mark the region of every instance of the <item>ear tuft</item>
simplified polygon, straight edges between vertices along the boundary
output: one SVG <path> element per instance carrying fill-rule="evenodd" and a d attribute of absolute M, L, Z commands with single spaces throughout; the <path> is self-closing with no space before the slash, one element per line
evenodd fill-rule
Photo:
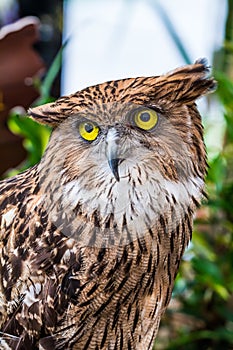
<path fill-rule="evenodd" d="M 182 103 L 186 103 L 192 102 L 203 95 L 213 92 L 217 86 L 217 82 L 211 77 L 209 77 L 210 71 L 210 67 L 208 66 L 208 62 L 206 58 L 199 58 L 194 64 L 185 66 L 177 69 L 165 75 L 164 78 L 166 78 L 168 83 L 168 88 L 170 91 L 170 99 L 175 102 Z"/>
<path fill-rule="evenodd" d="M 31 108 L 28 110 L 28 114 L 32 119 L 41 124 L 45 124 L 53 127 L 57 125 L 61 122 L 61 111 L 59 107 L 60 106 L 57 106 L 56 102 L 52 103 L 48 103 L 37 107 Z"/>

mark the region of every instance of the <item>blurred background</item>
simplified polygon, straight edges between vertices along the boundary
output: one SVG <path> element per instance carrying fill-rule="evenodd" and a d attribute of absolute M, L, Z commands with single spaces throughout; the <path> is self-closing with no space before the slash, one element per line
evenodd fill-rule
<path fill-rule="evenodd" d="M 36 124 L 25 116 L 28 107 L 52 101 L 61 95 L 72 93 L 84 87 L 109 80 L 128 77 L 158 75 L 185 64 L 194 62 L 198 57 L 206 57 L 212 67 L 213 74 L 218 82 L 218 89 L 215 94 L 198 102 L 205 128 L 205 137 L 209 158 L 209 173 L 207 179 L 207 189 L 209 197 L 197 214 L 192 242 L 186 251 L 175 286 L 171 303 L 162 321 L 154 349 L 167 350 L 227 350 L 233 349 L 233 171 L 233 0 L 198 0 L 194 1 L 176 0 L 47 0 L 0 0 L 0 176 L 3 178 L 14 175 L 39 161 L 47 144 L 51 130 L 47 127 Z"/>

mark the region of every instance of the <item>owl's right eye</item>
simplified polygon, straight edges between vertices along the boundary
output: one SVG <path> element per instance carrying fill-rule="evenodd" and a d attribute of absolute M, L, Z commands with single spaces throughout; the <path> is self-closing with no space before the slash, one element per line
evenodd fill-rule
<path fill-rule="evenodd" d="M 94 123 L 90 121 L 84 121 L 79 124 L 79 132 L 81 137 L 85 140 L 90 142 L 95 140 L 99 134 L 99 127 Z"/>
<path fill-rule="evenodd" d="M 143 109 L 136 112 L 134 120 L 136 125 L 140 128 L 147 131 L 152 129 L 157 123 L 158 119 L 158 115 L 157 114 L 154 110 L 147 109 Z"/>
<path fill-rule="evenodd" d="M 154 109 L 148 108 L 144 107 L 146 108 L 138 108 L 132 112 L 131 119 L 134 125 L 140 129 L 147 131 L 150 131 L 157 125 L 158 121 L 158 115 Z"/>

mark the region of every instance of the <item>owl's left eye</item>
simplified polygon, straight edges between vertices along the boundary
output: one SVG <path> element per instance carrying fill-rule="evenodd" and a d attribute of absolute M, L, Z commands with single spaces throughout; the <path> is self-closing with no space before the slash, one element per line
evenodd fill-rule
<path fill-rule="evenodd" d="M 81 137 L 85 140 L 90 141 L 94 141 L 97 137 L 99 133 L 99 128 L 95 123 L 88 121 L 84 121 L 79 124 L 79 132 Z"/>
<path fill-rule="evenodd" d="M 134 117 L 134 122 L 138 128 L 148 131 L 154 128 L 158 121 L 158 116 L 156 112 L 156 111 L 147 108 L 145 109 L 141 109 L 135 112 Z"/>

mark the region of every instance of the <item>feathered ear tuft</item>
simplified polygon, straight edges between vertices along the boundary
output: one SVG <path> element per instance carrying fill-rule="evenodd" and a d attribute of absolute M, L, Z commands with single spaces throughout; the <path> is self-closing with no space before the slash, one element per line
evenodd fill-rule
<path fill-rule="evenodd" d="M 55 127 L 66 119 L 70 116 L 78 113 L 88 106 L 91 102 L 94 103 L 94 101 L 89 101 L 86 97 L 87 92 L 88 94 L 89 88 L 84 89 L 73 94 L 67 96 L 63 96 L 59 98 L 54 102 L 45 104 L 40 106 L 29 109 L 28 113 L 30 117 L 39 123 L 44 124 Z"/>
<path fill-rule="evenodd" d="M 41 124 L 45 124 L 54 127 L 60 123 L 61 119 L 65 119 L 64 117 L 62 118 L 62 112 L 60 106 L 57 106 L 56 102 L 52 103 L 48 103 L 37 107 L 31 108 L 28 110 L 28 114 L 32 119 Z"/>
<path fill-rule="evenodd" d="M 217 85 L 216 81 L 211 77 L 209 77 L 210 68 L 206 59 L 202 57 L 202 59 L 197 60 L 194 64 L 185 66 L 177 69 L 161 77 L 162 78 L 167 82 L 164 90 L 164 94 L 168 97 L 170 101 L 175 101 L 176 103 L 187 104 L 194 101 L 201 96 L 212 92 L 216 89 Z M 159 98 L 163 98 L 160 95 Z"/>

